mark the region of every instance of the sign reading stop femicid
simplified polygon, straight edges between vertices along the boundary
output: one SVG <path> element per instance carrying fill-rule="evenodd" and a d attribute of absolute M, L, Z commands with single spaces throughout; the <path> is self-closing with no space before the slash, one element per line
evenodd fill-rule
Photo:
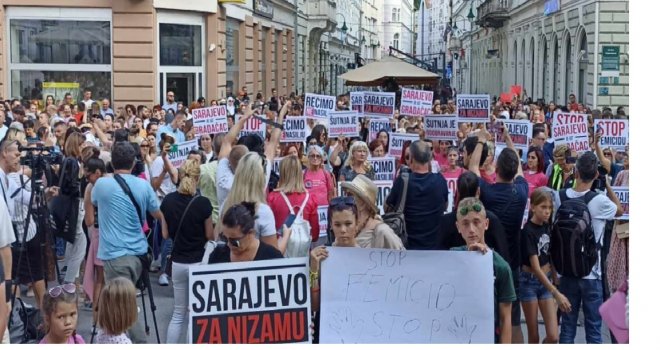
<path fill-rule="evenodd" d="M 594 132 L 601 134 L 600 143 L 601 148 L 612 148 L 616 150 L 625 150 L 626 145 L 629 143 L 629 120 L 609 119 L 594 120 Z"/>

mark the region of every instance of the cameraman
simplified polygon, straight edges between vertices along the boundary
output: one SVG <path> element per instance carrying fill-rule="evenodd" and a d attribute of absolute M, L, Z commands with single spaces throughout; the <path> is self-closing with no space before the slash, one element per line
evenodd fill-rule
<path fill-rule="evenodd" d="M 114 171 L 114 177 L 104 177 L 97 180 L 92 192 L 92 204 L 98 208 L 99 234 L 98 258 L 104 262 L 104 276 L 106 283 L 117 277 L 126 277 L 137 285 L 141 278 L 144 268 L 148 268 L 148 262 L 143 262 L 147 256 L 148 245 L 146 237 L 142 230 L 143 223 L 147 212 L 160 221 L 164 238 L 168 236 L 167 225 L 160 210 L 155 192 L 147 181 L 130 175 L 135 164 L 136 154 L 135 148 L 128 142 L 122 141 L 115 144 L 112 149 L 111 160 Z M 142 321 L 138 320 L 127 332 L 133 343 L 146 343 L 147 340 Z M 121 184 L 125 184 L 126 192 Z M 135 205 L 131 198 L 135 199 Z"/>

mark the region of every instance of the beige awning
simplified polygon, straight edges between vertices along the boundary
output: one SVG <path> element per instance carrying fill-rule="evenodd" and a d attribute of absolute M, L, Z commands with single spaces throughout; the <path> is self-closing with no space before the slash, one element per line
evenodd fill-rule
<path fill-rule="evenodd" d="M 370 63 L 364 66 L 341 75 L 340 78 L 346 80 L 346 85 L 359 86 L 381 86 L 387 79 L 392 78 L 400 85 L 406 85 L 437 84 L 439 76 L 437 74 L 430 72 L 392 56 L 387 56 L 379 61 Z"/>

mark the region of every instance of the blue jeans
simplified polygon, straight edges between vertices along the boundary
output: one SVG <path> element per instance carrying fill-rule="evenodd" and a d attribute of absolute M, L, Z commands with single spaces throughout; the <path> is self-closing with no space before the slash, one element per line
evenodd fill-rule
<path fill-rule="evenodd" d="M 172 239 L 167 238 L 169 239 L 162 240 L 161 245 L 160 254 L 161 268 L 160 272 L 162 273 L 166 273 L 166 272 L 168 257 L 171 254 L 173 242 Z"/>
<path fill-rule="evenodd" d="M 585 320 L 585 326 L 586 342 L 590 344 L 598 344 L 602 343 L 601 330 L 602 320 L 598 310 L 603 302 L 602 280 L 584 279 L 561 276 L 559 290 L 563 294 L 567 297 L 571 304 L 571 313 L 562 313 L 561 320 L 561 326 L 559 343 L 564 344 L 573 344 L 575 339 L 578 317 L 580 306 L 582 303 Z"/>

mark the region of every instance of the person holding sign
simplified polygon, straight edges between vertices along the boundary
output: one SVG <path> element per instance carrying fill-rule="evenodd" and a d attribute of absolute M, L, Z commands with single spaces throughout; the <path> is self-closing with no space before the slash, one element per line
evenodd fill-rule
<path fill-rule="evenodd" d="M 371 164 L 367 159 L 369 151 L 366 143 L 362 141 L 355 141 L 350 148 L 346 165 L 340 170 L 340 181 L 351 181 L 359 174 L 365 174 L 368 178 L 373 180 L 375 176 L 375 172 Z"/>
<path fill-rule="evenodd" d="M 222 217 L 222 221 L 223 231 L 220 238 L 226 244 L 216 247 L 209 257 L 209 264 L 234 262 L 257 261 L 283 258 L 282 253 L 276 248 L 269 244 L 265 244 L 257 238 L 258 228 L 257 206 L 264 206 L 253 202 L 242 202 L 228 208 L 224 213 Z M 290 230 L 285 226 L 285 230 L 290 234 Z"/>
<path fill-rule="evenodd" d="M 378 214 L 379 211 L 376 205 L 378 194 L 378 188 L 370 179 L 360 173 L 351 182 L 342 182 L 341 187 L 348 195 L 354 197 L 358 210 L 358 218 L 357 227 L 358 235 L 356 240 L 359 246 L 363 248 L 375 248 L 401 250 L 405 249 L 400 237 L 396 235 L 389 225 L 383 222 Z"/>
<path fill-rule="evenodd" d="M 513 282 L 512 273 L 508 263 L 496 252 L 493 252 L 493 261 L 495 301 L 495 342 L 502 344 L 510 344 L 512 337 L 511 312 L 512 304 L 516 299 Z M 489 249 L 484 240 L 485 232 L 488 228 L 489 224 L 484 204 L 478 199 L 472 197 L 468 197 L 461 200 L 457 208 L 456 225 L 461 235 L 465 241 L 466 245 L 461 247 L 451 249 L 462 251 L 468 250 L 486 253 Z"/>

